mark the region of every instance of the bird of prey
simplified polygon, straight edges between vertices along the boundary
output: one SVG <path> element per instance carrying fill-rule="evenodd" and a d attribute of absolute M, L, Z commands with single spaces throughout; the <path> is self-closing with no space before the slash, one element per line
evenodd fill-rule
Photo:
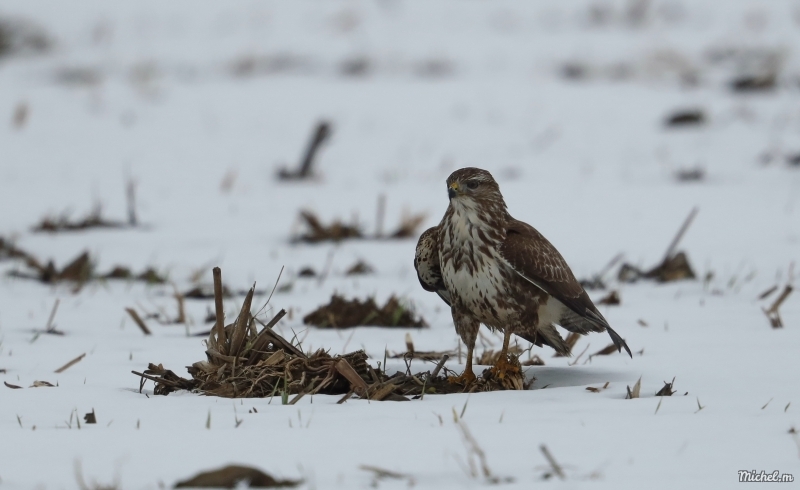
<path fill-rule="evenodd" d="M 511 368 L 507 355 L 511 335 L 515 334 L 539 346 L 548 345 L 564 356 L 570 354 L 570 348 L 556 329 L 556 325 L 580 334 L 607 331 L 618 351 L 624 348 L 630 356 L 631 351 L 625 342 L 609 325 L 577 280 L 561 255 L 547 239 L 531 226 L 511 217 L 497 183 L 488 171 L 476 168 L 461 168 L 447 178 L 448 207 L 440 224 L 425 231 L 418 241 L 414 263 L 422 288 L 437 294 L 450 306 L 455 329 L 467 347 L 467 364 L 464 373 L 453 381 L 469 384 L 476 378 L 472 370 L 473 351 L 480 324 L 505 333 L 501 355 L 493 370 L 501 379 Z"/>

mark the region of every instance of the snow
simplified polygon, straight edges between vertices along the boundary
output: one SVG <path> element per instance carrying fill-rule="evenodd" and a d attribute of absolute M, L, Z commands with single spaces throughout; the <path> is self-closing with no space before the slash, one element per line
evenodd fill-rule
<path fill-rule="evenodd" d="M 598 272 L 619 251 L 634 265 L 657 264 L 683 219 L 695 205 L 701 211 L 681 243 L 698 275 L 714 272 L 713 279 L 664 284 L 617 284 L 623 303 L 601 311 L 637 354 L 586 357 L 609 343 L 602 333 L 581 338 L 574 350 L 587 352 L 577 363 L 534 348 L 547 364 L 527 370 L 536 380 L 529 391 L 437 396 L 405 403 L 351 401 L 337 406 L 335 396 L 306 397 L 290 408 L 270 399 L 227 400 L 182 393 L 153 397 L 151 382 L 139 394 L 137 372 L 153 361 L 177 372 L 203 357 L 204 346 L 182 326 L 150 325 L 155 334 L 146 338 L 124 313 L 125 306 L 176 313 L 171 287 L 96 282 L 73 294 L 69 285 L 50 287 L 5 275 L 20 263 L 0 262 L 0 379 L 22 389 L 0 388 L 0 488 L 73 488 L 76 462 L 87 479 L 107 484 L 117 478 L 120 488 L 158 488 L 229 462 L 253 465 L 275 476 L 305 479 L 305 488 L 366 488 L 373 482 L 363 464 L 411 475 L 415 488 L 478 488 L 488 483 L 465 472 L 469 452 L 452 417 L 455 409 L 481 446 L 494 475 L 515 479 L 504 487 L 605 488 L 731 488 L 740 469 L 797 474 L 800 445 L 787 431 L 800 425 L 800 293 L 791 294 L 780 310 L 786 328 L 772 329 L 762 311 L 775 298 L 756 300 L 761 291 L 790 283 L 800 247 L 800 170 L 784 160 L 800 151 L 798 3 L 791 1 L 652 1 L 640 22 L 630 18 L 628 2 L 475 2 L 402 0 L 314 2 L 80 2 L 5 0 L 0 17 L 35 22 L 56 40 L 50 53 L 0 58 L 0 137 L 0 236 L 15 237 L 19 246 L 60 265 L 89 249 L 104 271 L 117 264 L 166 270 L 180 291 L 190 287 L 190 274 L 219 264 L 230 287 L 270 289 L 283 265 L 291 291 L 274 295 L 271 308 L 293 310 L 277 329 L 290 337 L 296 332 L 306 349 L 325 347 L 335 354 L 363 347 L 376 363 L 388 351 L 404 351 L 405 329 L 364 328 L 337 332 L 304 327 L 302 317 L 338 292 L 350 297 L 402 295 L 432 326 L 411 332 L 417 350 L 449 350 L 458 344 L 449 313 L 437 296 L 420 289 L 412 267 L 415 240 L 298 245 L 289 241 L 300 208 L 314 210 L 324 220 L 357 218 L 367 232 L 374 229 L 378 195 L 387 195 L 386 230 L 406 212 L 427 212 L 426 227 L 437 223 L 447 206 L 445 179 L 456 167 L 479 166 L 495 174 L 514 217 L 533 224 L 559 248 L 579 278 Z M 29 228 L 46 214 L 84 214 L 101 201 L 105 217 L 125 218 L 124 185 L 127 177 L 135 179 L 142 229 L 35 235 Z M 734 61 L 712 62 L 711 54 L 728 49 L 773 50 L 782 58 L 777 90 L 764 94 L 735 94 L 726 86 L 737 70 Z M 273 178 L 279 167 L 297 163 L 316 120 L 330 119 L 334 135 L 319 155 L 317 181 L 284 184 Z M 701 106 L 709 122 L 699 128 L 666 129 L 661 122 L 673 109 Z M 203 331 L 208 301 L 187 301 L 191 333 Z M 231 72 L 242 61 L 285 63 L 244 77 Z M 545 444 L 568 476 L 541 481 L 550 468 L 539 447 Z M 703 182 L 676 183 L 674 171 L 699 166 L 707 172 Z M 559 72 L 567 62 L 587 63 L 586 80 L 565 80 Z M 376 275 L 353 278 L 343 272 L 359 258 L 376 267 Z M 331 255 L 331 272 L 325 280 L 294 278 L 302 266 L 323 270 Z M 57 298 L 56 325 L 66 336 L 33 335 L 45 325 Z M 366 76 L 342 75 L 343 61 L 368 60 Z M 95 83 L 64 83 L 65 70 L 89 70 Z M 10 117 L 22 101 L 30 108 L 26 125 L 15 129 Z M 681 67 L 690 67 L 700 79 L 695 87 L 680 83 Z M 667 399 L 652 395 L 674 376 L 677 393 Z M 626 388 L 642 377 L 642 398 L 625 400 Z M 95 409 L 98 424 L 77 426 L 74 418 Z M 52 371 L 84 352 L 87 357 L 59 375 Z M 406 488 L 409 482 L 382 480 L 379 487 Z M 219 187 L 229 173 L 236 176 L 229 193 Z M 38 379 L 59 387 L 27 388 Z M 228 300 L 228 318 L 240 306 Z M 482 331 L 497 349 L 500 339 Z"/>

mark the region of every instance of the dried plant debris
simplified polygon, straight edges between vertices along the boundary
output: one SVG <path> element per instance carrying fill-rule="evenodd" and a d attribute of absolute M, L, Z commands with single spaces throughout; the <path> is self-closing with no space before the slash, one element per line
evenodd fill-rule
<path fill-rule="evenodd" d="M 135 273 L 128 267 L 117 265 L 108 272 L 97 277 L 104 279 L 116 279 L 140 281 L 150 284 L 165 284 L 168 279 L 166 274 L 161 273 L 154 268 L 150 267 L 139 273 Z"/>
<path fill-rule="evenodd" d="M 302 268 L 301 268 L 297 275 L 298 277 L 309 278 L 314 278 L 318 276 L 317 272 L 311 267 L 307 266 Z"/>
<path fill-rule="evenodd" d="M 295 487 L 302 482 L 295 480 L 278 480 L 256 468 L 237 465 L 229 465 L 219 469 L 202 472 L 191 478 L 176 483 L 175 488 L 286 488 Z"/>
<path fill-rule="evenodd" d="M 671 382 L 663 382 L 666 384 L 657 392 L 656 392 L 655 396 L 671 396 L 677 391 L 673 390 L 675 378 L 674 376 Z"/>
<path fill-rule="evenodd" d="M 390 234 L 388 238 L 397 239 L 412 238 L 418 236 L 417 230 L 421 224 L 425 221 L 426 215 L 423 213 L 419 214 L 404 214 L 401 218 L 401 222 L 397 229 Z"/>
<path fill-rule="evenodd" d="M 455 73 L 455 64 L 449 60 L 433 58 L 434 59 L 423 60 L 414 64 L 412 70 L 415 75 L 425 78 L 441 78 L 450 76 Z"/>
<path fill-rule="evenodd" d="M 421 318 L 416 317 L 413 310 L 406 306 L 396 296 L 391 296 L 383 306 L 379 307 L 373 298 L 368 298 L 363 301 L 357 299 L 347 300 L 341 296 L 334 294 L 329 303 L 306 315 L 303 319 L 304 324 L 325 328 L 346 328 L 358 326 L 399 327 L 409 327 L 418 328 L 427 327 L 427 323 Z"/>
<path fill-rule="evenodd" d="M 339 70 L 342 75 L 350 77 L 363 77 L 368 75 L 373 67 L 369 58 L 361 56 L 354 57 L 343 60 L 339 65 Z"/>
<path fill-rule="evenodd" d="M 293 404 L 306 395 L 320 394 L 345 395 L 342 402 L 354 395 L 369 400 L 407 401 L 409 397 L 421 397 L 425 394 L 523 389 L 528 386 L 516 355 L 511 357 L 511 367 L 503 377 L 497 376 L 488 368 L 481 377 L 467 387 L 450 382 L 446 376 L 448 371 L 441 360 L 433 371 L 411 374 L 410 369 L 411 356 L 406 357 L 407 371 L 388 375 L 385 370 L 372 368 L 367 362 L 367 355 L 362 351 L 333 356 L 321 349 L 307 354 L 272 329 L 286 313 L 283 309 L 266 325 L 250 313 L 254 289 L 250 290 L 235 321 L 223 327 L 221 283 L 220 278 L 214 302 L 218 320 L 207 340 L 206 360 L 194 363 L 188 369 L 191 379 L 182 378 L 161 365 L 150 364 L 144 372 L 131 371 L 140 378 L 140 392 L 148 379 L 155 382 L 154 394 L 165 395 L 177 390 L 187 390 L 207 395 L 231 398 L 256 397 L 278 397 L 283 404 Z M 262 327 L 258 332 L 256 323 Z"/>
<path fill-rule="evenodd" d="M 304 180 L 313 177 L 313 166 L 319 150 L 323 143 L 330 138 L 332 131 L 332 124 L 326 121 L 321 121 L 317 123 L 311 138 L 307 146 L 302 160 L 296 170 L 290 170 L 286 168 L 282 168 L 278 173 L 278 178 L 282 180 Z"/>
<path fill-rule="evenodd" d="M 82 360 L 86 355 L 86 353 L 84 353 L 71 360 L 59 368 L 54 371 L 56 373 L 61 373 L 65 371 Z"/>
<path fill-rule="evenodd" d="M 706 121 L 706 117 L 704 111 L 698 108 L 694 108 L 690 109 L 684 109 L 676 111 L 667 116 L 664 122 L 665 126 L 670 127 L 679 127 L 698 126 L 704 124 Z"/>
<path fill-rule="evenodd" d="M 84 415 L 84 422 L 87 424 L 96 424 L 97 422 L 96 415 L 94 409 L 92 409 L 92 411 Z"/>
<path fill-rule="evenodd" d="M 35 380 L 30 387 L 32 388 L 45 387 L 55 387 L 57 386 L 47 381 L 45 381 Z"/>
<path fill-rule="evenodd" d="M 366 275 L 373 274 L 375 271 L 373 267 L 361 259 L 354 264 L 346 270 L 345 275 L 349 276 L 356 275 Z"/>
<path fill-rule="evenodd" d="M 560 68 L 560 73 L 563 78 L 576 81 L 580 80 L 584 80 L 589 77 L 590 67 L 583 63 L 579 62 L 566 62 Z"/>
<path fill-rule="evenodd" d="M 586 390 L 591 392 L 594 393 L 598 393 L 602 391 L 603 390 L 607 389 L 610 384 L 610 382 L 606 382 L 601 388 L 593 387 L 586 387 Z"/>
<path fill-rule="evenodd" d="M 641 376 L 634 385 L 633 388 L 626 386 L 627 392 L 626 399 L 631 399 L 640 398 L 641 384 Z"/>
<path fill-rule="evenodd" d="M 480 354 L 475 356 L 475 365 L 494 366 L 500 359 L 501 351 L 499 350 L 486 349 Z M 513 345 L 508 347 L 508 354 L 519 357 L 523 351 L 518 345 Z"/>
<path fill-rule="evenodd" d="M 546 365 L 544 361 L 541 357 L 537 355 L 533 355 L 531 358 L 522 363 L 522 366 L 541 366 Z"/>
<path fill-rule="evenodd" d="M 600 299 L 597 303 L 599 305 L 621 305 L 621 299 L 618 290 L 611 290 L 607 295 Z"/>
<path fill-rule="evenodd" d="M 40 27 L 27 21 L 19 19 L 0 19 L 0 59 L 5 56 L 20 55 L 31 55 L 44 53 L 50 50 L 54 43 L 48 34 Z"/>
<path fill-rule="evenodd" d="M 688 167 L 677 169 L 673 174 L 675 180 L 682 183 L 699 182 L 705 180 L 706 176 L 706 170 L 701 166 L 696 166 L 692 167 Z"/>
<path fill-rule="evenodd" d="M 12 240 L 0 237 L 0 260 L 19 259 L 28 260 L 33 258 L 33 256 L 16 246 Z"/>
<path fill-rule="evenodd" d="M 772 304 L 769 308 L 762 308 L 762 310 L 769 320 L 772 328 L 783 328 L 783 322 L 779 312 L 780 306 L 793 291 L 793 287 L 787 284 L 781 293 Z M 767 295 L 763 297 L 769 296 Z"/>
<path fill-rule="evenodd" d="M 91 260 L 88 252 L 84 252 L 60 269 L 55 266 L 53 260 L 49 260 L 46 265 L 43 265 L 31 255 L 26 258 L 26 264 L 33 272 L 23 272 L 15 270 L 10 271 L 9 274 L 13 277 L 37 280 L 41 282 L 51 284 L 63 281 L 71 281 L 80 284 L 86 283 L 94 277 L 95 263 Z"/>
<path fill-rule="evenodd" d="M 590 278 L 580 280 L 581 285 L 586 289 L 606 289 L 606 285 L 604 281 L 605 276 L 612 270 L 614 266 L 622 260 L 624 256 L 622 253 L 619 253 L 611 259 L 611 260 L 601 271 Z"/>
<path fill-rule="evenodd" d="M 269 75 L 292 72 L 296 73 L 308 71 L 313 68 L 313 64 L 308 60 L 302 57 L 289 53 L 279 53 L 268 55 L 247 55 L 239 57 L 231 63 L 230 68 L 232 75 L 239 77 L 249 77 L 261 75 Z"/>
<path fill-rule="evenodd" d="M 778 289 L 778 285 L 777 284 L 769 288 L 760 294 L 757 299 L 759 300 L 763 300 L 765 299 L 774 293 Z"/>
<path fill-rule="evenodd" d="M 57 69 L 54 74 L 55 81 L 65 85 L 77 87 L 90 87 L 100 84 L 104 79 L 105 74 L 99 66 L 65 66 Z"/>
<path fill-rule="evenodd" d="M 696 277 L 685 252 L 677 252 L 677 246 L 698 212 L 698 208 L 693 208 L 689 214 L 669 246 L 662 262 L 653 268 L 647 271 L 643 271 L 637 267 L 626 263 L 622 265 L 618 273 L 618 279 L 622 282 L 634 282 L 640 279 L 651 279 L 661 282 L 669 282 L 687 279 L 695 279 Z"/>
<path fill-rule="evenodd" d="M 102 206 L 98 204 L 86 216 L 72 220 L 67 212 L 59 216 L 46 216 L 37 224 L 31 230 L 35 232 L 47 232 L 52 233 L 61 232 L 78 231 L 96 228 L 104 228 L 109 229 L 114 228 L 119 229 L 134 226 L 126 222 L 105 219 L 102 215 Z"/>
<path fill-rule="evenodd" d="M 786 50 L 770 48 L 754 47 L 756 48 L 729 48 L 715 49 L 708 53 L 709 63 L 728 63 L 736 74 L 731 79 L 729 83 L 731 90 L 737 93 L 755 93 L 772 91 L 776 89 L 778 79 L 786 58 Z"/>
<path fill-rule="evenodd" d="M 14 111 L 12 119 L 12 125 L 14 129 L 19 130 L 23 129 L 27 121 L 30 112 L 29 105 L 24 101 L 17 104 Z"/>
<path fill-rule="evenodd" d="M 114 481 L 107 483 L 101 483 L 94 479 L 89 479 L 88 481 L 84 478 L 82 466 L 80 460 L 75 460 L 75 479 L 78 490 L 120 490 L 120 480 L 119 475 L 115 476 Z M 70 417 L 70 421 L 66 424 L 68 428 L 71 428 L 72 420 L 74 412 Z M 80 421 L 76 418 L 77 425 L 80 429 Z"/>
<path fill-rule="evenodd" d="M 364 233 L 357 222 L 347 223 L 337 220 L 327 225 L 323 224 L 314 212 L 306 210 L 300 212 L 300 218 L 306 228 L 306 232 L 292 238 L 293 242 L 317 243 L 327 241 L 337 242 L 348 239 L 364 239 L 368 238 L 379 239 L 406 239 L 418 236 L 417 230 L 427 217 L 424 213 L 416 214 L 404 214 L 397 228 L 385 237 L 379 227 L 375 235 L 370 237 Z"/>
<path fill-rule="evenodd" d="M 382 480 L 405 480 L 410 488 L 414 486 L 416 482 L 413 476 L 369 465 L 360 465 L 359 469 L 372 473 L 373 477 L 371 484 L 372 488 L 378 488 L 379 484 Z"/>
<path fill-rule="evenodd" d="M 499 477 L 492 472 L 488 464 L 486 453 L 474 437 L 463 419 L 463 410 L 460 416 L 453 408 L 453 415 L 454 421 L 461 434 L 465 448 L 467 451 L 467 464 L 465 469 L 469 477 L 475 480 L 482 480 L 485 484 L 495 485 L 514 482 L 514 479 L 510 477 Z"/>
<path fill-rule="evenodd" d="M 741 93 L 766 92 L 774 90 L 777 85 L 777 74 L 772 72 L 767 72 L 765 73 L 741 75 L 731 80 L 730 87 L 734 92 Z"/>
<path fill-rule="evenodd" d="M 9 256 L 24 259 L 29 271 L 12 270 L 8 274 L 13 277 L 36 280 L 48 284 L 53 284 L 66 281 L 73 282 L 80 285 L 93 280 L 122 279 L 128 280 L 141 281 L 151 284 L 163 284 L 167 282 L 167 277 L 153 268 L 147 268 L 143 272 L 136 274 L 126 267 L 116 266 L 106 273 L 96 273 L 96 263 L 88 252 L 84 251 L 61 269 L 57 268 L 52 259 L 44 265 L 31 254 L 15 248 Z"/>
<path fill-rule="evenodd" d="M 413 351 L 409 351 L 398 353 L 393 353 L 387 357 L 395 359 L 402 358 L 410 358 L 428 361 L 438 361 L 443 358 L 447 357 L 448 358 L 453 357 L 457 355 L 457 351 L 454 350 L 450 351 Z"/>
<path fill-rule="evenodd" d="M 555 476 L 562 480 L 566 480 L 566 475 L 563 468 L 557 461 L 548 449 L 545 444 L 540 445 L 540 450 L 545 457 L 552 471 L 547 473 L 543 477 L 543 479 L 548 479 Z"/>
<path fill-rule="evenodd" d="M 213 285 L 203 284 L 191 288 L 183 293 L 182 296 L 186 299 L 203 300 L 214 299 L 215 297 L 214 289 Z M 222 285 L 222 294 L 224 298 L 243 297 L 248 294 L 248 290 L 232 290 L 226 285 Z M 259 296 L 264 295 L 268 291 L 262 290 L 256 290 L 254 295 Z"/>
<path fill-rule="evenodd" d="M 134 322 L 142 331 L 146 335 L 151 335 L 151 332 L 143 320 L 133 308 L 126 308 L 125 310 L 129 315 Z"/>
<path fill-rule="evenodd" d="M 617 348 L 613 343 L 608 345 L 602 349 L 589 356 L 589 360 L 590 359 L 596 356 L 601 356 L 610 355 L 618 352 Z"/>
<path fill-rule="evenodd" d="M 323 225 L 316 215 L 309 211 L 302 211 L 299 215 L 308 228 L 306 233 L 293 239 L 294 242 L 316 243 L 326 241 L 332 241 L 337 242 L 346 239 L 363 238 L 364 236 L 357 224 L 346 224 L 337 220 L 328 225 Z"/>

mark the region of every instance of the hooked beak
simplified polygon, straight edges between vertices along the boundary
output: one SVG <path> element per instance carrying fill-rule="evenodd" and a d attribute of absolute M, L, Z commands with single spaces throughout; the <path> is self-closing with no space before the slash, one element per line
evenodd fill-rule
<path fill-rule="evenodd" d="M 456 197 L 459 190 L 459 186 L 458 183 L 454 182 L 448 188 L 448 193 L 449 199 L 452 199 Z"/>

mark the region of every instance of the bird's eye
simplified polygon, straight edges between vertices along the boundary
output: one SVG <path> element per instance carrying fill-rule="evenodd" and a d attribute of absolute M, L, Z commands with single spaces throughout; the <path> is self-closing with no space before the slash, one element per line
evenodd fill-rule
<path fill-rule="evenodd" d="M 469 180 L 466 184 L 469 189 L 476 189 L 479 185 L 480 184 L 479 182 L 475 180 L 471 180 L 470 182 Z"/>

